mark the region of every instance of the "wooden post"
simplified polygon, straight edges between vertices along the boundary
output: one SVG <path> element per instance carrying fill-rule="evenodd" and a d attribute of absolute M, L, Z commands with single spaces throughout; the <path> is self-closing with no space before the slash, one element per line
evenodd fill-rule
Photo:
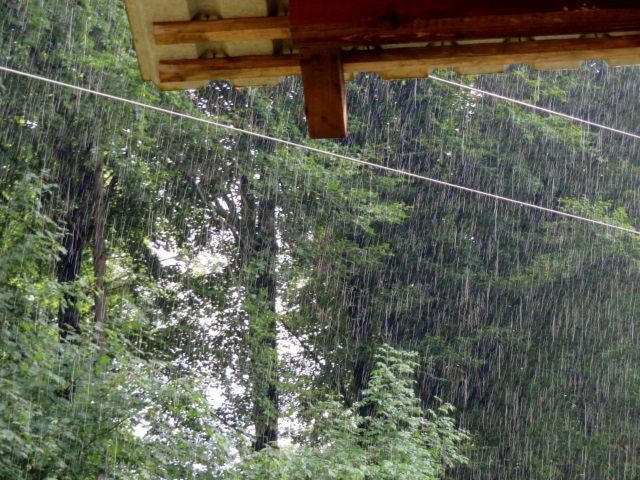
<path fill-rule="evenodd" d="M 294 33 L 296 24 L 305 25 L 308 21 L 308 12 L 315 2 L 311 0 L 290 0 L 290 17 L 293 46 L 299 50 L 300 67 L 305 98 L 305 106 L 310 138 L 344 138 L 347 133 L 347 110 L 341 50 L 340 46 L 318 47 L 311 45 L 301 45 L 297 43 Z"/>
<path fill-rule="evenodd" d="M 340 48 L 325 49 L 303 48 L 300 52 L 300 63 L 305 100 L 305 105 L 310 138 L 344 138 L 347 133 L 347 110 L 343 69 Z"/>

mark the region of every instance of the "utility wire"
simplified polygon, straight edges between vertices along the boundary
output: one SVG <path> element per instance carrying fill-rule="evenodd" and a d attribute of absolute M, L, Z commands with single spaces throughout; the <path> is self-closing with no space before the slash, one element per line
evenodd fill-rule
<path fill-rule="evenodd" d="M 640 139 L 640 134 L 631 133 L 611 127 L 600 124 L 587 120 L 559 112 L 511 98 L 487 91 L 438 77 L 432 76 L 428 76 L 429 79 L 454 86 L 463 89 L 500 99 L 506 101 L 528 108 L 546 113 L 580 123 L 626 136 L 636 139 Z"/>
<path fill-rule="evenodd" d="M 577 215 L 498 195 L 440 180 L 370 162 L 356 158 L 332 152 L 282 139 L 202 118 L 150 105 L 137 101 L 74 85 L 33 74 L 9 68 L 4 66 L 0 66 L 1 71 L 55 85 L 96 96 L 128 104 L 180 118 L 191 120 L 235 132 L 248 135 L 281 144 L 344 160 L 391 173 L 471 193 L 541 211 L 633 234 L 640 235 L 640 231 Z M 635 135 L 620 131 L 619 133 L 630 136 L 639 137 Z M 479 90 L 466 87 L 475 91 Z M 602 128 L 606 127 L 593 124 Z M 450 83 L 454 82 L 444 81 Z"/>

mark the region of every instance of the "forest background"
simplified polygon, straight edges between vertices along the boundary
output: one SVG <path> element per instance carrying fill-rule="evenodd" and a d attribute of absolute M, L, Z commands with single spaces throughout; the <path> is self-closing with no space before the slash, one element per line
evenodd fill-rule
<path fill-rule="evenodd" d="M 640 284 L 640 250 L 637 236 L 366 168 L 361 165 L 0 72 L 0 479 L 170 478 L 571 479 L 634 479 L 640 476 L 640 386 L 637 291 Z M 638 141 L 430 80 L 384 82 L 375 75 L 362 75 L 348 86 L 351 133 L 347 139 L 312 144 L 327 150 L 634 229 L 640 221 Z M 238 89 L 219 81 L 198 92 L 164 93 L 141 82 L 122 3 L 101 0 L 0 2 L 1 65 L 297 142 L 308 143 L 300 82 L 292 77 L 275 88 Z M 436 72 L 447 78 L 628 131 L 640 126 L 640 69 L 614 68 L 593 60 L 576 71 L 538 72 L 514 65 L 503 75 L 458 78 L 452 71 Z"/>

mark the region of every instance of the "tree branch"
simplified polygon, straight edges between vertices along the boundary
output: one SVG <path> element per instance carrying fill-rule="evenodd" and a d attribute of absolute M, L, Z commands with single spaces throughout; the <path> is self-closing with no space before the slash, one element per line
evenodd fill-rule
<path fill-rule="evenodd" d="M 314 353 L 307 343 L 302 340 L 290 327 L 283 322 L 279 322 L 282 326 L 291 336 L 295 338 L 302 347 L 307 353 L 315 362 L 318 366 L 322 367 L 323 364 L 319 357 Z"/>

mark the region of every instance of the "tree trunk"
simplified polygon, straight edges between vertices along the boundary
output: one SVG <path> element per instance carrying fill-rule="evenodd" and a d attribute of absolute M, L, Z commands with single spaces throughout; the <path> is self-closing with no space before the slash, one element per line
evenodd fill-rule
<path fill-rule="evenodd" d="M 350 281 L 351 290 L 349 296 L 349 319 L 351 326 L 351 336 L 355 346 L 355 358 L 353 366 L 353 374 L 354 396 L 356 401 L 362 400 L 362 391 L 368 388 L 372 367 L 374 346 L 372 344 L 372 319 L 367 307 L 367 288 L 366 273 L 358 273 Z M 374 412 L 371 404 L 361 406 L 358 413 L 363 417 L 370 417 Z"/>
<path fill-rule="evenodd" d="M 249 342 L 251 366 L 252 410 L 252 418 L 255 428 L 254 450 L 258 451 L 270 446 L 276 446 L 278 438 L 278 412 L 279 408 L 278 389 L 277 317 L 276 310 L 277 285 L 276 270 L 277 243 L 276 234 L 276 200 L 268 197 L 258 200 L 250 193 L 248 179 L 242 175 L 240 182 L 240 193 L 244 226 L 240 236 L 243 240 L 245 260 L 250 273 L 247 277 L 247 306 L 249 306 Z"/>
<path fill-rule="evenodd" d="M 61 241 L 61 246 L 66 250 L 57 265 L 57 278 L 60 283 L 67 284 L 77 280 L 81 268 L 83 251 L 88 239 L 89 231 L 88 215 L 93 179 L 93 172 L 84 168 L 80 169 L 78 182 L 74 185 L 71 169 L 61 169 L 60 187 L 63 195 L 67 195 L 67 212 L 63 214 L 63 220 L 66 231 Z M 61 339 L 65 340 L 70 332 L 78 333 L 80 329 L 80 313 L 77 305 L 77 296 L 72 293 L 66 293 L 64 299 L 67 306 L 61 306 L 58 316 L 58 323 Z"/>
<path fill-rule="evenodd" d="M 96 324 L 104 323 L 106 319 L 106 288 L 105 281 L 107 265 L 106 234 L 107 209 L 108 205 L 104 189 L 104 159 L 102 155 L 98 154 L 93 176 L 93 264 L 96 292 L 94 296 L 94 301 L 95 307 L 94 318 Z"/>
<path fill-rule="evenodd" d="M 256 286 L 261 298 L 264 298 L 265 316 L 266 324 L 261 325 L 261 332 L 255 339 L 262 337 L 256 347 L 263 349 L 262 359 L 265 363 L 259 369 L 264 371 L 264 377 L 255 379 L 259 382 L 259 394 L 262 398 L 266 398 L 266 404 L 256 412 L 256 437 L 254 449 L 258 451 L 270 445 L 275 446 L 278 439 L 278 367 L 276 299 L 276 288 L 277 284 L 275 272 L 276 241 L 275 234 L 275 202 L 270 200 L 261 203 L 259 209 L 259 233 L 260 237 L 258 250 L 266 262 L 264 271 L 259 275 Z"/>
<path fill-rule="evenodd" d="M 57 280 L 63 284 L 70 284 L 76 281 L 81 270 L 83 252 L 89 236 L 89 225 L 88 221 L 93 179 L 93 172 L 83 166 L 79 170 L 76 184 L 74 186 L 71 156 L 63 156 L 59 159 L 61 163 L 58 179 L 64 207 L 62 219 L 65 229 L 65 233 L 61 240 L 61 245 L 65 251 L 57 265 Z M 80 334 L 80 312 L 77 306 L 78 299 L 72 288 L 64 294 L 64 305 L 60 306 L 58 317 L 58 328 L 61 341 L 66 343 L 69 333 Z M 61 397 L 68 400 L 72 400 L 75 389 L 75 379 L 71 376 L 67 387 L 60 392 Z"/>

